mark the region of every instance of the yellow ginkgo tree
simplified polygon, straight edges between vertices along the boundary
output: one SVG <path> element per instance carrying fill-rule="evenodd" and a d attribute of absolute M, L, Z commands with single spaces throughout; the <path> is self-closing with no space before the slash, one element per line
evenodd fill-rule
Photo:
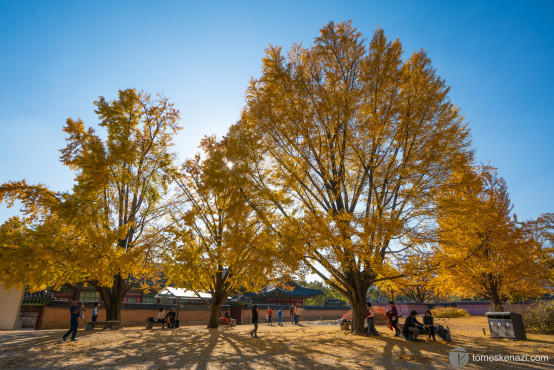
<path fill-rule="evenodd" d="M 241 182 L 240 169 L 240 153 L 229 151 L 227 137 L 219 141 L 212 137 L 207 137 L 200 142 L 203 154 L 186 161 L 176 179 L 177 189 L 175 198 L 172 202 L 172 221 L 171 234 L 165 266 L 169 283 L 186 287 L 196 292 L 208 292 L 211 296 L 211 301 L 206 301 L 212 309 L 207 328 L 217 328 L 221 307 L 230 295 L 244 292 L 261 290 L 263 286 L 280 276 L 280 263 L 276 258 L 273 248 L 274 242 L 271 231 L 248 203 L 245 193 L 248 185 Z"/>
<path fill-rule="evenodd" d="M 173 163 L 175 155 L 171 150 L 172 138 L 180 128 L 178 112 L 165 97 L 152 98 L 149 94 L 130 89 L 119 91 L 118 98 L 110 101 L 101 97 L 95 103 L 101 127 L 106 133 L 99 134 L 79 120 L 68 119 L 63 130 L 67 135 L 67 146 L 61 150 L 61 162 L 75 172 L 74 187 L 68 192 L 55 192 L 42 185 L 29 185 L 24 181 L 9 182 L 0 186 L 0 200 L 12 205 L 16 200 L 22 203 L 22 216 L 10 219 L 0 227 L 0 280 L 10 284 L 24 284 L 35 290 L 67 283 L 85 282 L 95 287 L 103 300 L 108 320 L 120 320 L 120 307 L 126 293 L 133 287 L 154 283 L 161 278 L 160 264 L 161 238 L 168 210 L 165 197 L 175 171 Z"/>
<path fill-rule="evenodd" d="M 251 152 L 248 180 L 264 198 L 274 211 L 271 222 L 277 231 L 284 258 L 300 267 L 305 266 L 348 299 L 352 306 L 354 331 L 360 334 L 363 330 L 367 289 L 379 280 L 395 277 L 381 274 L 383 267 L 401 250 L 408 254 L 417 237 L 432 227 L 435 209 L 433 200 L 439 188 L 445 184 L 451 173 L 472 159 L 469 132 L 458 109 L 448 98 L 449 87 L 437 74 L 425 52 L 419 51 L 404 59 L 400 41 L 388 41 L 382 29 L 378 29 L 368 43 L 350 23 L 331 23 L 323 27 L 313 46 L 293 45 L 286 54 L 280 47 L 270 47 L 263 58 L 261 77 L 252 80 L 247 92 L 247 103 L 240 122 L 231 130 L 231 134 L 244 137 L 244 149 Z"/>
<path fill-rule="evenodd" d="M 512 208 L 505 181 L 497 175 L 496 170 L 490 166 L 466 167 L 453 175 L 452 187 L 443 189 L 438 197 L 439 215 L 437 220 L 439 225 L 439 241 L 434 251 L 438 275 L 435 280 L 435 286 L 441 291 L 465 297 L 476 296 L 489 299 L 495 310 L 502 311 L 504 302 L 510 298 L 529 298 L 541 296 L 552 283 L 544 248 L 525 223 L 518 223 L 511 215 Z"/>

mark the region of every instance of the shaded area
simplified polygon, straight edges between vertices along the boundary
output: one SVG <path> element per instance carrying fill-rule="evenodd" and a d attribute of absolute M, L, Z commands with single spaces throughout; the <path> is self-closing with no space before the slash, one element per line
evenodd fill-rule
<path fill-rule="evenodd" d="M 30 367 L 35 368 L 66 368 L 78 366 L 82 368 L 178 368 L 207 369 L 233 368 L 250 369 L 266 368 L 283 369 L 307 369 L 418 368 L 441 369 L 452 368 L 448 356 L 452 348 L 461 347 L 470 353 L 481 354 L 531 355 L 552 353 L 554 338 L 546 335 L 530 335 L 529 341 L 512 341 L 488 338 L 482 334 L 481 319 L 452 319 L 448 323 L 453 331 L 454 343 L 428 341 L 423 337 L 424 341 L 415 343 L 393 337 L 391 332 L 383 326 L 377 326 L 381 336 L 368 338 L 340 332 L 338 325 L 315 325 L 275 327 L 260 326 L 258 339 L 251 338 L 248 333 L 251 329 L 250 324 L 232 328 L 207 329 L 203 327 L 184 327 L 172 330 L 133 328 L 127 328 L 117 331 L 101 330 L 78 333 L 79 342 L 62 342 L 60 338 L 65 330 L 0 332 L 0 368 Z M 549 363 L 524 362 L 516 363 L 470 363 L 464 368 L 482 368 L 531 369 L 552 368 L 552 358 Z"/>

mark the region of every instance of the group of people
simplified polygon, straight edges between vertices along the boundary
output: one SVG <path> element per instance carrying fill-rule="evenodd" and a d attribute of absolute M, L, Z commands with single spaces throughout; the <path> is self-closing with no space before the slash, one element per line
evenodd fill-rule
<path fill-rule="evenodd" d="M 418 313 L 415 311 L 411 311 L 410 316 L 407 317 L 402 331 L 398 328 L 398 321 L 399 317 L 397 309 L 393 301 L 389 301 L 390 309 L 386 313 L 390 330 L 395 330 L 395 337 L 403 334 L 406 339 L 411 340 L 418 341 L 419 331 L 424 330 L 429 333 L 429 338 L 436 340 L 435 335 L 435 331 L 434 319 L 430 310 L 427 310 L 423 319 L 423 323 L 419 322 L 416 317 Z M 76 341 L 76 337 L 79 318 L 84 318 L 85 307 L 76 301 L 73 301 L 70 310 L 70 328 L 62 338 L 65 342 L 70 334 L 71 336 L 71 341 Z M 175 328 L 176 322 L 176 313 L 174 308 L 167 309 L 161 308 L 157 314 L 156 321 L 162 323 L 162 330 L 167 325 L 168 328 Z M 366 305 L 366 310 L 367 336 L 375 335 L 380 336 L 375 327 L 375 314 L 372 305 L 369 301 Z M 291 324 L 298 325 L 300 316 L 302 309 L 298 303 L 291 305 L 289 311 L 291 319 Z M 257 338 L 258 325 L 259 321 L 258 306 L 254 305 L 252 309 L 252 322 L 254 329 L 249 333 L 252 337 Z M 92 321 L 97 321 L 100 304 L 95 302 L 92 312 Z M 227 309 L 222 318 L 225 325 L 230 326 L 231 322 L 230 310 Z M 273 326 L 272 322 L 273 310 L 268 306 L 266 316 L 268 325 Z M 282 310 L 280 307 L 277 313 L 278 326 L 283 326 L 282 319 Z"/>
<path fill-rule="evenodd" d="M 176 312 L 174 308 L 170 308 L 169 310 L 164 309 L 166 308 L 161 308 L 158 312 L 156 319 L 157 322 L 162 323 L 162 328 L 163 330 L 167 324 L 167 328 L 175 328 L 176 320 Z"/>
<path fill-rule="evenodd" d="M 388 320 L 389 328 L 395 330 L 395 337 L 403 334 L 406 339 L 416 341 L 420 330 L 424 330 L 429 333 L 429 337 L 436 341 L 435 332 L 434 319 L 430 310 L 427 310 L 423 319 L 423 323 L 420 323 L 417 319 L 417 311 L 411 311 L 410 315 L 406 318 L 402 332 L 398 327 L 398 322 L 399 314 L 393 301 L 389 301 L 390 309 L 386 313 L 386 315 Z M 375 314 L 371 304 L 369 301 L 366 305 L 367 312 L 366 313 L 366 320 L 368 329 L 367 336 L 373 335 L 378 336 L 379 334 L 376 329 L 374 324 L 375 322 Z"/>
<path fill-rule="evenodd" d="M 301 308 L 299 303 L 291 305 L 289 311 L 291 319 L 291 324 L 298 325 L 300 318 L 301 312 L 304 310 Z M 257 334 L 259 321 L 258 306 L 254 305 L 252 309 L 251 319 L 254 329 L 250 333 L 251 337 L 258 338 Z M 267 323 L 268 327 L 273 325 L 272 318 L 273 314 L 273 310 L 268 306 L 266 313 Z M 283 313 L 281 307 L 277 312 L 277 326 L 283 326 L 282 319 Z"/>

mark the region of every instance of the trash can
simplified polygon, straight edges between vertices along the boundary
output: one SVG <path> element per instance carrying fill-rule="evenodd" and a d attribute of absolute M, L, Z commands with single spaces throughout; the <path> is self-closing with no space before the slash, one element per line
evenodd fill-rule
<path fill-rule="evenodd" d="M 522 339 L 527 339 L 522 317 L 521 315 L 513 312 L 488 312 L 485 314 L 487 317 L 491 336 L 499 338 Z"/>

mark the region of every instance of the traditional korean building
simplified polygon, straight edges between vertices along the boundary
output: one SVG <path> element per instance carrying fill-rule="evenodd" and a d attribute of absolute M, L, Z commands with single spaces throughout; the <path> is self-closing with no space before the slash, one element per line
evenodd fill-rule
<path fill-rule="evenodd" d="M 298 303 L 303 306 L 304 302 L 304 299 L 315 297 L 323 293 L 322 290 L 303 287 L 293 281 L 283 284 L 270 284 L 261 291 L 257 293 L 244 293 L 243 295 L 251 299 L 253 304 L 262 304 L 289 305 Z"/>

